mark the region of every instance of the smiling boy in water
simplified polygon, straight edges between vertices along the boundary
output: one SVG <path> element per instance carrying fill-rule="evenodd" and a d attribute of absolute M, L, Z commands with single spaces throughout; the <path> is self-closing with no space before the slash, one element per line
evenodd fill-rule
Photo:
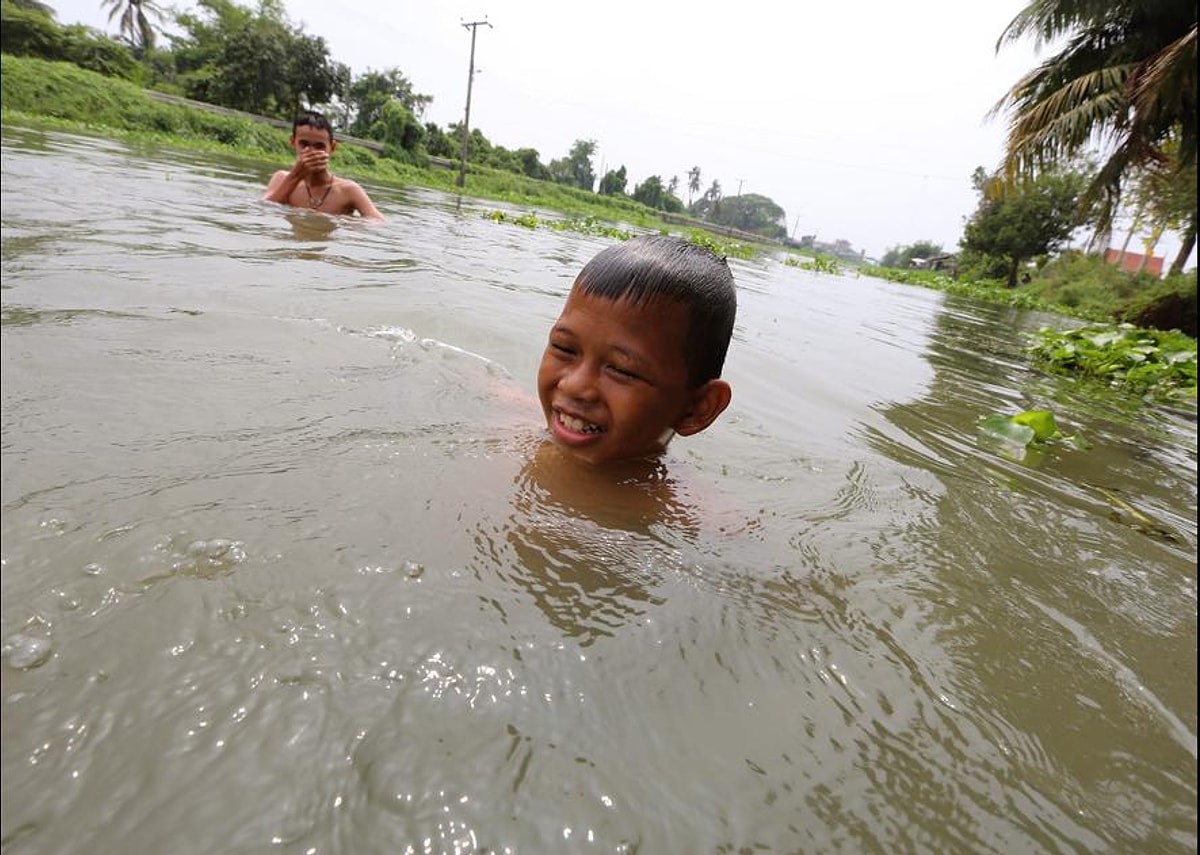
<path fill-rule="evenodd" d="M 328 169 L 329 158 L 338 147 L 330 123 L 324 115 L 313 111 L 303 111 L 294 120 L 290 144 L 298 157 L 290 170 L 278 170 L 269 181 L 263 200 L 335 215 L 352 215 L 356 213 L 367 219 L 383 220 L 382 216 L 361 186 L 350 180 L 336 177 Z"/>
<path fill-rule="evenodd" d="M 591 464 L 608 464 L 660 455 L 675 435 L 691 436 L 709 427 L 731 402 L 731 386 L 720 377 L 736 317 L 736 289 L 727 262 L 704 247 L 673 236 L 642 236 L 603 250 L 581 270 L 550 333 L 537 376 L 538 395 L 552 440 L 566 455 Z"/>

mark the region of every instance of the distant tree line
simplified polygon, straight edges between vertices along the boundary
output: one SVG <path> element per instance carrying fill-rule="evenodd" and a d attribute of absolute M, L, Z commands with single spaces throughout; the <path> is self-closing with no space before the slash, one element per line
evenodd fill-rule
<path fill-rule="evenodd" d="M 400 68 L 389 68 L 353 75 L 347 65 L 333 60 L 325 40 L 288 21 L 282 0 L 262 0 L 253 8 L 228 0 L 197 0 L 190 11 L 164 11 L 155 0 L 100 0 L 121 35 L 116 39 L 84 25 L 60 26 L 51 7 L 37 0 L 2 0 L 3 52 L 71 62 L 91 70 L 206 103 L 286 120 L 305 107 L 327 113 L 338 132 L 381 143 L 386 157 L 425 166 L 430 156 L 457 160 L 461 156 L 462 123 L 451 123 L 444 128 L 423 119 L 432 97 L 418 92 Z M 660 211 L 683 214 L 776 239 L 784 235 L 784 211 L 769 198 L 754 194 L 725 199 L 717 180 L 701 195 L 700 167 L 688 171 L 688 204 L 679 199 L 680 179 L 652 175 L 630 189 L 624 165 L 597 177 L 593 164 L 597 141 L 577 139 L 565 156 L 544 163 L 536 148 L 509 149 L 491 142 L 478 128 L 469 131 L 469 164 L 506 171 L 606 195 L 625 196 Z"/>

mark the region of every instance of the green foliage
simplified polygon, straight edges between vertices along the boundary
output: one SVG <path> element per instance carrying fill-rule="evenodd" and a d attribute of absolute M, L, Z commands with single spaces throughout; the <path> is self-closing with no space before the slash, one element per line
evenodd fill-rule
<path fill-rule="evenodd" d="M 446 158 L 455 158 L 460 153 L 455 149 L 454 142 L 448 134 L 435 123 L 429 121 L 425 126 L 425 145 L 427 153 L 432 156 Z"/>
<path fill-rule="evenodd" d="M 568 230 L 584 234 L 608 237 L 620 240 L 626 240 L 632 237 L 632 232 L 618 227 L 603 223 L 592 217 L 560 219 L 542 219 L 532 212 L 528 212 L 518 215 L 507 214 L 500 210 L 494 210 L 484 215 L 486 218 L 498 223 L 510 222 L 514 224 L 531 230 L 542 227 L 556 231 Z"/>
<path fill-rule="evenodd" d="M 909 268 L 914 259 L 927 259 L 943 255 L 945 251 L 941 245 L 930 241 L 918 241 L 910 245 L 889 247 L 880 261 L 880 267 L 903 268 Z"/>
<path fill-rule="evenodd" d="M 101 0 L 101 6 L 110 9 L 108 18 L 109 22 L 117 21 L 119 30 L 130 46 L 141 54 L 153 48 L 157 32 L 155 24 L 163 19 L 163 12 L 154 0 Z"/>
<path fill-rule="evenodd" d="M 1068 239 L 1079 224 L 1079 197 L 1086 179 L 1082 172 L 1067 170 L 1043 174 L 1034 180 L 1007 187 L 997 180 L 987 178 L 977 169 L 974 181 L 981 197 L 977 209 L 965 226 L 962 242 L 965 268 L 977 260 L 996 262 L 996 266 L 982 271 L 993 276 L 1002 270 L 1009 287 L 1015 287 L 1022 262 L 1055 251 Z"/>
<path fill-rule="evenodd" d="M 1197 366 L 1197 342 L 1181 333 L 1139 329 L 1129 324 L 1093 324 L 1065 331 L 1044 327 L 1034 336 L 1028 350 L 1038 365 L 1052 372 L 1072 374 L 1105 383 L 1111 387 L 1161 400 L 1196 400 Z"/>
<path fill-rule="evenodd" d="M 326 103 L 338 90 L 342 82 L 341 68 L 331 60 L 324 38 L 306 35 L 302 28 L 289 23 L 280 4 L 265 1 L 254 11 L 227 0 L 197 0 L 198 13 L 176 14 L 176 22 L 185 32 L 175 40 L 176 67 L 186 95 L 197 100 L 268 116 L 290 118 L 305 104 Z"/>
<path fill-rule="evenodd" d="M 1025 462 L 1032 451 L 1039 451 L 1048 444 L 1057 444 L 1080 450 L 1090 449 L 1090 444 L 1078 435 L 1065 435 L 1059 430 L 1054 414 L 1046 410 L 1028 410 L 1009 416 L 994 413 L 978 418 L 977 427 L 981 445 L 1011 459 Z M 1041 456 L 1034 456 L 1030 462 L 1036 462 Z"/>
<path fill-rule="evenodd" d="M 783 261 L 786 266 L 798 267 L 811 272 L 837 274 L 842 272 L 841 266 L 837 258 L 825 255 L 802 260 L 791 255 Z"/>
<path fill-rule="evenodd" d="M 567 184 L 583 190 L 592 191 L 596 178 L 591 161 L 597 146 L 596 140 L 580 140 L 574 142 L 566 158 L 552 160 L 548 167 L 552 180 L 558 183 Z"/>
<path fill-rule="evenodd" d="M 62 28 L 51 15 L 36 9 L 23 8 L 8 0 L 4 0 L 0 5 L 0 47 L 4 53 L 25 56 L 32 56 L 50 59 L 63 59 L 63 41 Z"/>
<path fill-rule="evenodd" d="M 1021 288 L 1049 303 L 1060 304 L 1081 310 L 1087 315 L 1121 320 L 1120 307 L 1127 304 L 1139 294 L 1156 290 L 1164 284 L 1159 278 L 1149 274 L 1132 274 L 1104 261 L 1102 257 L 1076 252 L 1067 252 L 1049 261 L 1037 272 L 1037 277 Z"/>
<path fill-rule="evenodd" d="M 0 88 L 4 109 L 41 114 L 117 128 L 128 128 L 139 122 L 149 109 L 149 100 L 140 88 L 125 81 L 108 79 L 67 62 L 53 62 L 31 58 L 19 58 L 5 53 L 1 58 Z"/>
<path fill-rule="evenodd" d="M 663 209 L 666 196 L 666 189 L 659 175 L 651 175 L 642 182 L 636 185 L 632 194 L 632 198 L 652 208 Z"/>
<path fill-rule="evenodd" d="M 1079 2 L 1075 0 L 1030 0 L 1002 33 L 999 46 L 1031 36 L 1038 45 L 1055 45 L 1058 52 L 1040 59 L 1037 67 L 1019 80 L 994 109 L 1011 111 L 1003 175 L 1028 177 L 1065 164 L 1102 141 L 1105 161 L 1089 180 L 1084 198 L 1097 204 L 1091 217 L 1102 234 L 1111 227 L 1122 190 L 1132 173 L 1150 163 L 1163 160 L 1167 146 L 1177 142 L 1182 167 L 1195 164 L 1197 144 L 1197 0 L 1109 0 L 1105 2 Z M 1195 217 L 1192 213 L 1191 241 L 1195 238 Z"/>
<path fill-rule="evenodd" d="M 538 152 L 534 149 L 528 147 L 515 150 L 514 154 L 521 167 L 521 173 L 529 178 L 541 181 L 550 181 L 551 177 L 548 169 L 540 161 Z"/>
<path fill-rule="evenodd" d="M 837 274 L 841 272 L 840 264 L 836 258 L 828 256 L 817 256 L 809 261 L 803 262 L 799 265 L 801 269 L 821 273 Z"/>
<path fill-rule="evenodd" d="M 425 130 L 408 109 L 397 99 L 390 99 L 383 103 L 370 130 L 369 138 L 381 141 L 385 144 L 385 155 L 401 161 L 416 162 L 421 160 L 416 153 L 421 152 Z"/>
<path fill-rule="evenodd" d="M 719 181 L 714 180 L 710 186 L 701 197 L 693 203 L 689 205 L 688 210 L 690 214 L 698 219 L 707 220 L 713 220 L 719 216 L 723 195 Z"/>
<path fill-rule="evenodd" d="M 781 239 L 786 236 L 785 212 L 779 205 L 766 196 L 751 193 L 723 199 L 719 207 L 713 210 L 709 221 L 743 231 L 755 233 L 769 239 Z"/>
<path fill-rule="evenodd" d="M 609 170 L 602 178 L 598 190 L 599 195 L 619 195 L 625 193 L 627 185 L 627 176 L 626 167 L 623 165 L 616 170 Z"/>
<path fill-rule="evenodd" d="M 709 249 L 721 257 L 751 258 L 754 254 L 754 248 L 750 245 L 745 243 L 720 239 L 710 233 L 694 229 L 686 235 L 691 242 Z"/>
<path fill-rule="evenodd" d="M 1021 309 L 1043 311 L 1094 320 L 1103 320 L 1105 316 L 1101 313 L 1085 314 L 1070 306 L 1044 301 L 1024 288 L 1010 289 L 996 282 L 955 279 L 943 273 L 931 271 L 864 266 L 859 268 L 860 273 L 904 284 L 915 285 Z"/>
<path fill-rule="evenodd" d="M 64 48 L 61 59 L 98 73 L 139 83 L 146 72 L 126 46 L 93 29 L 74 23 L 63 28 Z M 55 57 L 44 57 L 51 60 Z"/>
<path fill-rule="evenodd" d="M 6 0 L 0 3 L 0 49 L 6 54 L 35 57 L 48 60 L 71 62 L 93 71 L 129 80 L 136 80 L 140 75 L 140 69 L 129 48 L 93 29 L 76 24 L 64 27 L 59 25 L 48 11 Z"/>
<path fill-rule="evenodd" d="M 349 86 L 346 97 L 355 117 L 347 130 L 351 135 L 362 138 L 383 139 L 372 135 L 377 123 L 381 120 L 385 105 L 398 102 L 413 118 L 414 123 L 432 100 L 431 96 L 419 94 L 414 90 L 412 82 L 396 67 L 382 71 L 369 70 L 355 79 Z M 447 153 L 438 156 L 451 156 Z"/>

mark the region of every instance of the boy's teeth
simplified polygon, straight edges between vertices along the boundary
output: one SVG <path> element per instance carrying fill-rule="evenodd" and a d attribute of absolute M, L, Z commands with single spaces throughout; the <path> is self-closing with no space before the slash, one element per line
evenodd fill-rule
<path fill-rule="evenodd" d="M 569 415 L 562 413 L 560 416 L 560 421 L 564 427 L 573 432 L 578 433 L 600 433 L 603 429 L 599 426 L 595 425 Z"/>

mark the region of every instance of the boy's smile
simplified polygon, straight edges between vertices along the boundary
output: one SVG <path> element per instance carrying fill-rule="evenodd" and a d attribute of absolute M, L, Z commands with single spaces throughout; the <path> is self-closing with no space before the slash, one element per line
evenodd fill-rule
<path fill-rule="evenodd" d="M 688 413 L 691 403 L 684 344 L 690 318 L 688 308 L 681 302 L 660 298 L 641 303 L 587 295 L 574 286 L 553 328 L 538 371 L 538 392 L 553 440 L 589 462 L 605 462 L 649 455 L 664 450 L 677 422 Z"/>

